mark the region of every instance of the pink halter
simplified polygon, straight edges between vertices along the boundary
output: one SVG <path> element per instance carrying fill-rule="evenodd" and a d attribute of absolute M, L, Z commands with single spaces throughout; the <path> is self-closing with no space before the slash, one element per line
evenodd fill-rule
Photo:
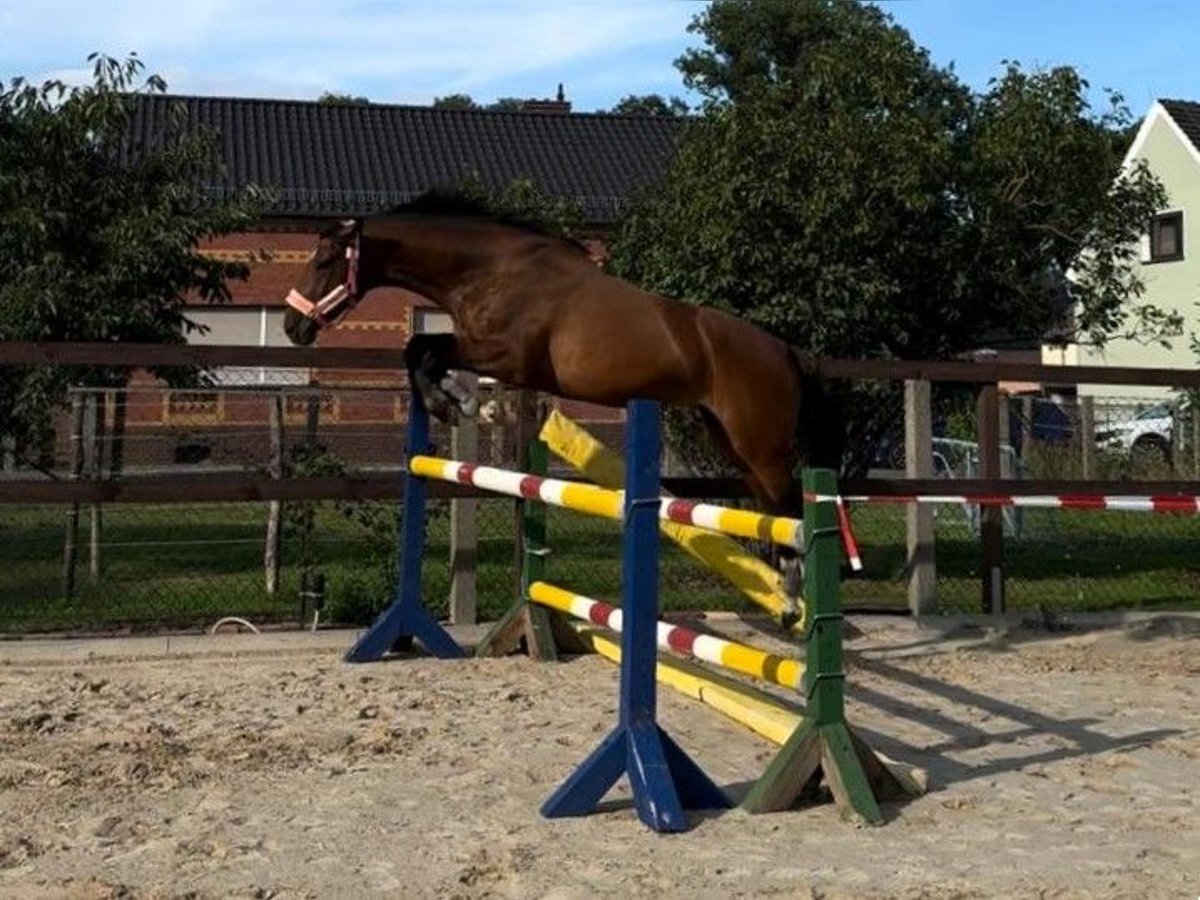
<path fill-rule="evenodd" d="M 356 232 L 353 243 L 347 246 L 345 253 L 347 262 L 345 282 L 333 289 L 316 301 L 312 301 L 295 289 L 290 290 L 285 299 L 287 304 L 322 326 L 337 324 L 358 302 L 358 273 L 360 252 L 361 232 Z"/>

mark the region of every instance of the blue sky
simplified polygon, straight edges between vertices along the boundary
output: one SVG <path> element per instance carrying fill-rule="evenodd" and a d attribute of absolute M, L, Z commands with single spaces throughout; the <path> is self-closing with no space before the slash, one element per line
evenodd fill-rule
<path fill-rule="evenodd" d="M 364 95 L 377 102 L 427 103 L 437 96 L 466 92 L 482 102 L 502 96 L 549 97 L 561 81 L 576 110 L 606 109 L 627 93 L 685 94 L 673 60 L 695 40 L 685 27 L 704 4 L 675 0 L 288 0 L 0 0 L 0 78 L 57 76 L 73 81 L 85 78 L 84 57 L 94 49 L 118 56 L 136 49 L 150 70 L 164 74 L 174 93 L 313 98 L 326 90 Z M 1200 100 L 1200 59 L 1196 39 L 1200 5 L 1196 0 L 903 0 L 883 5 L 941 65 L 952 63 L 966 82 L 980 89 L 1008 57 L 1027 65 L 1074 64 L 1095 87 L 1113 87 L 1124 93 L 1135 115 L 1140 115 L 1157 96 Z"/>

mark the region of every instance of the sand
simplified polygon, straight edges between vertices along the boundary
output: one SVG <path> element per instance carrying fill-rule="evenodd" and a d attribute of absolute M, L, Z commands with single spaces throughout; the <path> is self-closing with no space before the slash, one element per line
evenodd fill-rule
<path fill-rule="evenodd" d="M 353 666 L 339 661 L 353 634 L 335 633 L 21 641 L 0 645 L 0 897 L 627 897 L 1196 897 L 1200 892 L 1200 637 L 1200 620 L 1177 615 L 1073 631 L 919 628 L 905 620 L 854 620 L 862 633 L 849 643 L 850 718 L 882 751 L 930 772 L 929 794 L 886 809 L 888 823 L 875 829 L 842 821 L 831 804 L 752 818 L 739 810 L 698 814 L 688 833 L 659 836 L 639 824 L 622 783 L 594 816 L 563 820 L 542 819 L 539 805 L 615 723 L 617 670 L 596 656 L 543 665 L 521 658 L 452 662 L 416 658 Z M 704 706 L 663 692 L 659 712 L 665 728 L 736 799 L 758 775 L 775 747 Z"/>

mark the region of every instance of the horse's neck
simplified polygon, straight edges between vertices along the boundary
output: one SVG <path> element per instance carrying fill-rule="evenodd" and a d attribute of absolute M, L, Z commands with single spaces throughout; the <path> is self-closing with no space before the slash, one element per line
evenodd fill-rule
<path fill-rule="evenodd" d="M 484 277 L 501 262 L 503 245 L 488 239 L 487 233 L 434 226 L 406 226 L 403 230 L 390 235 L 385 234 L 378 239 L 381 258 L 376 277 L 381 285 L 399 287 L 416 292 L 451 312 L 473 282 Z"/>

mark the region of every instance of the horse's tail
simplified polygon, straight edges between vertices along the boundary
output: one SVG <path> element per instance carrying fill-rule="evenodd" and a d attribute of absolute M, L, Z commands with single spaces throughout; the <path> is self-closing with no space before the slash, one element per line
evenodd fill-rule
<path fill-rule="evenodd" d="M 812 355 L 795 347 L 790 347 L 789 360 L 799 384 L 799 413 L 797 419 L 796 445 L 802 464 L 841 471 L 843 467 L 847 437 L 843 403 L 830 391 L 818 368 Z"/>

